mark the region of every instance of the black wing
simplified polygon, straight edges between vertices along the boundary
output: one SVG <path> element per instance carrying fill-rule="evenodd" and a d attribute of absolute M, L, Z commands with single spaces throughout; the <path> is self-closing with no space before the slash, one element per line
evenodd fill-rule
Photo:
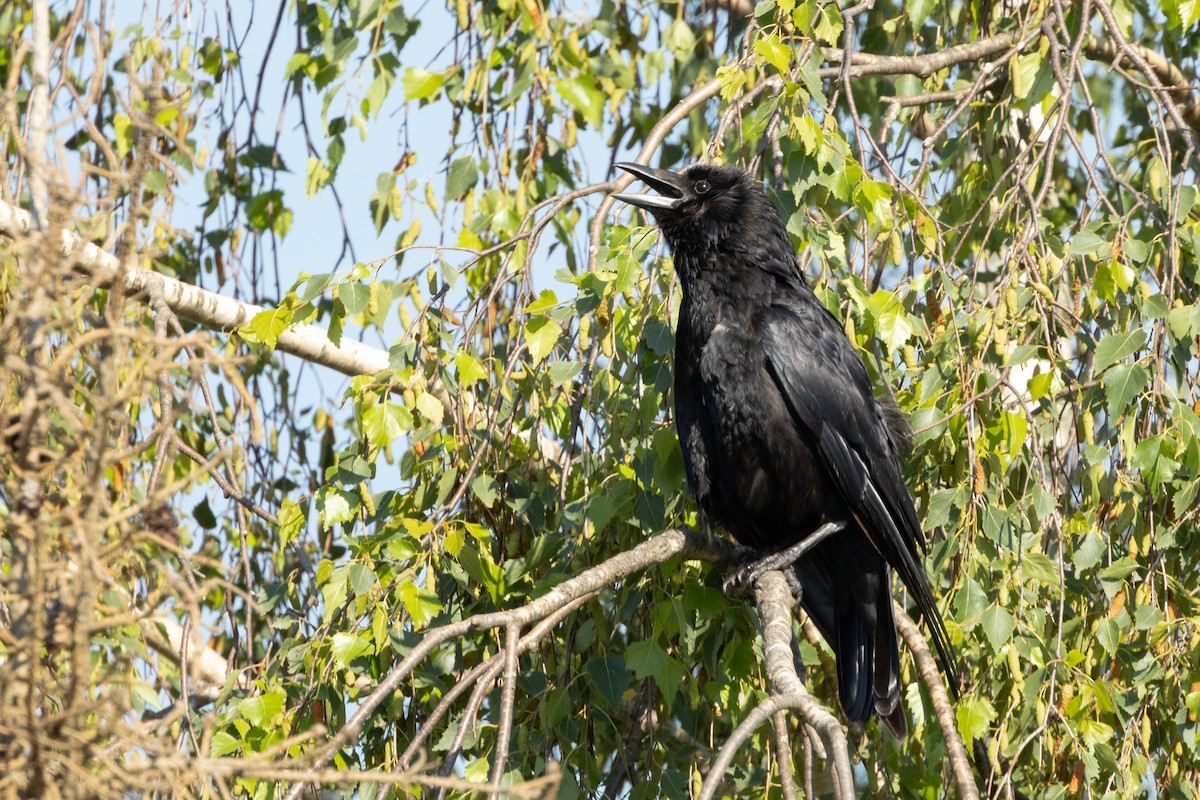
<path fill-rule="evenodd" d="M 877 551 L 895 569 L 912 594 L 932 634 L 940 663 L 955 692 L 957 688 L 957 671 L 953 668 L 949 640 L 919 557 L 918 548 L 924 549 L 925 539 L 910 496 L 894 461 L 899 436 L 892 433 L 872 392 L 865 367 L 835 318 L 824 308 L 805 285 L 798 288 L 810 297 L 776 297 L 775 303 L 762 314 L 762 338 L 767 367 L 798 425 L 810 431 L 828 474 Z"/>

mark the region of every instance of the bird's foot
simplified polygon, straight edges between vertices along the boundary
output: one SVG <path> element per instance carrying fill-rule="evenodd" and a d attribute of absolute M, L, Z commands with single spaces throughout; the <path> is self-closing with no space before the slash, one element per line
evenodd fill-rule
<path fill-rule="evenodd" d="M 829 536 L 846 528 L 846 522 L 827 522 L 815 531 L 794 544 L 783 549 L 760 557 L 752 556 L 731 571 L 725 578 L 722 584 L 723 592 L 737 596 L 747 596 L 752 593 L 759 579 L 765 573 L 777 570 L 783 571 L 798 602 L 802 592 L 802 587 L 794 570 L 789 569 L 806 553 Z"/>

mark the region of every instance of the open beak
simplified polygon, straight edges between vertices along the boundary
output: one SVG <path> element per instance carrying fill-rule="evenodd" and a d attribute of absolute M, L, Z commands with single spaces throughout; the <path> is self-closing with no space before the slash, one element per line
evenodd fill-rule
<path fill-rule="evenodd" d="M 613 194 L 614 198 L 644 209 L 675 209 L 684 194 L 684 183 L 680 176 L 670 171 L 652 168 L 629 162 L 620 162 L 615 166 L 640 178 L 650 187 L 658 191 L 658 195 L 640 193 L 634 194 Z"/>

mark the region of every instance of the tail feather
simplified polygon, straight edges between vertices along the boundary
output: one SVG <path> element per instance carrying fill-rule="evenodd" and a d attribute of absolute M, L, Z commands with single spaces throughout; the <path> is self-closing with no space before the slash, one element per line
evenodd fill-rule
<path fill-rule="evenodd" d="M 818 547 L 796 567 L 804 591 L 802 605 L 835 654 L 840 703 L 847 720 L 865 723 L 874 712 L 897 739 L 907 736 L 907 723 L 901 699 L 898 640 L 891 609 L 890 590 L 890 573 L 882 559 L 873 550 L 854 548 L 854 542 L 834 539 Z M 849 583 L 843 579 L 847 573 L 858 573 L 862 579 Z M 864 556 L 870 563 L 848 568 L 848 560 L 862 561 Z M 832 580 L 836 573 L 842 580 Z"/>
<path fill-rule="evenodd" d="M 881 720 L 897 739 L 904 739 L 907 734 L 907 721 L 902 704 L 898 639 L 892 611 L 890 592 L 884 591 L 877 600 L 877 619 L 874 631 L 874 654 L 875 664 L 874 701 L 876 710 Z M 885 585 L 889 582 L 885 575 Z"/>

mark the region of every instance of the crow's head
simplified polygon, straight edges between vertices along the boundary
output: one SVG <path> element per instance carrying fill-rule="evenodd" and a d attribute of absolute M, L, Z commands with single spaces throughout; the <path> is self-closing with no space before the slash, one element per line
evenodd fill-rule
<path fill-rule="evenodd" d="M 673 249 L 689 244 L 705 245 L 743 228 L 749 215 L 756 216 L 765 210 L 774 218 L 777 214 L 767 201 L 762 185 L 739 167 L 698 164 L 673 172 L 626 162 L 615 165 L 640 178 L 659 194 L 637 193 L 614 194 L 615 198 L 647 210 L 652 214 Z"/>

